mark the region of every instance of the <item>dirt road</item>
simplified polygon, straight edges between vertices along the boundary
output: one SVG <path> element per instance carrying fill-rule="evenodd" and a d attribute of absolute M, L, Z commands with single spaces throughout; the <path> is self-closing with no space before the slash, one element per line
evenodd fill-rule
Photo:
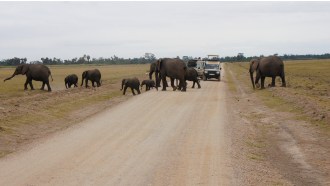
<path fill-rule="evenodd" d="M 151 91 L 134 97 L 123 103 L 98 114 L 75 126 L 47 137 L 32 144 L 19 152 L 10 155 L 0 160 L 0 185 L 229 185 L 232 179 L 232 168 L 230 162 L 230 139 L 227 132 L 228 116 L 225 86 L 223 82 L 209 81 L 202 84 L 202 89 L 190 89 L 186 92 L 160 91 Z"/>

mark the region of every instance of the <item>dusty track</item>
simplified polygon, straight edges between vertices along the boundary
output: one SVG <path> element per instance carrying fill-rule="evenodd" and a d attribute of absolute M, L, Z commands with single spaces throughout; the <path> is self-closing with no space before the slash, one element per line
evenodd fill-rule
<path fill-rule="evenodd" d="M 165 92 L 153 90 L 134 97 L 125 96 L 129 100 L 94 115 L 90 118 L 65 130 L 40 138 L 18 151 L 0 159 L 0 185 L 183 185 L 329 185 L 330 166 L 329 155 L 329 137 L 309 123 L 295 119 L 294 114 L 269 108 L 262 103 L 250 86 L 239 80 L 246 77 L 242 73 L 240 78 L 231 70 L 229 65 L 224 64 L 222 82 L 213 81 L 201 82 L 202 89 L 194 89 L 188 88 L 186 92 L 174 92 L 170 90 Z"/>
<path fill-rule="evenodd" d="M 103 112 L 67 130 L 57 133 L 31 145 L 24 150 L 1 159 L 0 164 L 0 185 L 150 185 L 226 185 L 230 184 L 232 173 L 230 162 L 230 138 L 226 132 L 228 113 L 227 114 L 225 85 L 223 82 L 209 81 L 202 84 L 202 89 L 188 89 L 188 92 L 158 91 L 152 91 L 136 96 L 121 104 Z"/>

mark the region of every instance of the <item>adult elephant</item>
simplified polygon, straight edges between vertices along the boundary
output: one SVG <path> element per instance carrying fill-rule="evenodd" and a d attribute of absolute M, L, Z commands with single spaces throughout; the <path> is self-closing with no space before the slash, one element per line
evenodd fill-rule
<path fill-rule="evenodd" d="M 42 64 L 23 64 L 16 67 L 15 71 L 12 76 L 5 79 L 4 78 L 4 82 L 11 79 L 12 78 L 16 75 L 22 74 L 20 75 L 26 75 L 26 81 L 24 85 L 24 90 L 27 90 L 27 86 L 29 83 L 31 90 L 34 90 L 33 83 L 32 85 L 32 80 L 39 81 L 43 82 L 42 83 L 41 91 L 42 89 L 43 91 L 46 84 L 48 88 L 48 91 L 51 91 L 51 88 L 49 82 L 49 76 L 51 76 L 53 82 L 53 79 L 51 73 L 51 72 L 48 67 Z"/>
<path fill-rule="evenodd" d="M 155 71 L 156 85 L 158 81 L 159 83 L 161 78 L 163 83 L 162 90 L 166 92 L 166 86 L 165 81 L 166 83 L 166 77 L 170 77 L 171 81 L 171 85 L 173 89 L 174 92 L 177 88 L 174 84 L 174 79 L 178 79 L 179 81 L 179 88 L 182 88 L 181 92 L 182 91 L 186 91 L 185 80 L 185 76 L 187 68 L 185 63 L 181 60 L 176 58 L 173 59 L 169 58 L 166 58 L 162 59 L 158 59 L 156 62 L 156 69 Z"/>
<path fill-rule="evenodd" d="M 185 80 L 192 81 L 193 81 L 193 85 L 192 88 L 196 87 L 195 86 L 195 82 L 196 84 L 197 82 L 198 88 L 201 88 L 198 77 L 198 73 L 194 68 L 190 67 L 188 67 L 185 75 Z"/>
<path fill-rule="evenodd" d="M 139 89 L 140 87 L 140 80 L 139 82 L 138 78 L 134 77 L 134 78 L 123 79 L 122 81 L 122 85 L 120 90 L 124 90 L 123 93 L 124 96 L 126 92 L 126 90 L 128 87 L 132 89 L 131 90 L 134 96 L 135 95 L 136 95 L 134 91 L 134 88 L 138 93 L 139 94 L 141 93 Z"/>
<path fill-rule="evenodd" d="M 79 87 L 77 86 L 78 80 L 78 76 L 75 74 L 71 74 L 67 76 L 66 76 L 65 80 L 63 81 L 65 81 L 65 85 L 66 89 L 71 88 L 72 85 L 74 85 L 74 87 Z"/>
<path fill-rule="evenodd" d="M 283 60 L 276 56 L 268 56 L 270 57 L 266 57 L 254 59 L 253 58 L 250 62 L 250 67 L 249 69 L 251 81 L 254 89 L 255 89 L 255 85 L 256 85 L 258 89 L 259 83 L 259 79 L 261 79 L 261 89 L 265 89 L 264 85 L 265 77 L 271 77 L 272 81 L 271 86 L 274 87 L 275 85 L 275 80 L 276 76 L 280 76 L 282 81 L 282 87 L 286 87 L 285 76 L 284 69 L 284 65 Z M 256 74 L 255 81 L 253 81 L 253 74 L 256 70 Z"/>
<path fill-rule="evenodd" d="M 101 74 L 99 70 L 97 69 L 93 69 L 95 70 L 87 70 L 82 73 L 82 79 L 81 86 L 83 86 L 84 79 L 85 81 L 85 86 L 87 89 L 88 85 L 88 81 L 89 79 L 92 83 L 92 86 L 95 87 L 95 82 L 97 83 L 97 87 L 100 87 L 101 85 Z"/>

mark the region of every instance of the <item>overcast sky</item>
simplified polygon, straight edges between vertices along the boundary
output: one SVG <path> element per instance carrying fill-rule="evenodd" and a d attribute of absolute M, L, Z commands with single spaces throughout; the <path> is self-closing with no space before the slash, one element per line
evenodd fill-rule
<path fill-rule="evenodd" d="M 108 57 L 115 55 L 126 58 L 141 57 L 147 52 L 152 53 L 159 57 L 170 57 L 183 56 L 204 57 L 208 54 L 218 54 L 222 57 L 236 55 L 241 51 L 245 56 L 279 54 L 321 54 L 330 52 L 330 2 L 0 2 L 0 60 L 15 57 L 27 57 L 28 61 L 39 60 L 43 57 L 69 59 L 87 54 L 93 58 Z"/>

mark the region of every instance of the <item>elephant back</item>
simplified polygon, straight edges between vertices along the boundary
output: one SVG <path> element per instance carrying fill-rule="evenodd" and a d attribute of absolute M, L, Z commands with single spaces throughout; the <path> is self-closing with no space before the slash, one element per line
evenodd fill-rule
<path fill-rule="evenodd" d="M 42 64 L 30 64 L 28 70 L 26 74 L 28 75 L 26 76 L 31 76 L 34 80 L 41 81 L 48 80 L 48 78 L 51 74 L 50 69 L 46 66 Z"/>

